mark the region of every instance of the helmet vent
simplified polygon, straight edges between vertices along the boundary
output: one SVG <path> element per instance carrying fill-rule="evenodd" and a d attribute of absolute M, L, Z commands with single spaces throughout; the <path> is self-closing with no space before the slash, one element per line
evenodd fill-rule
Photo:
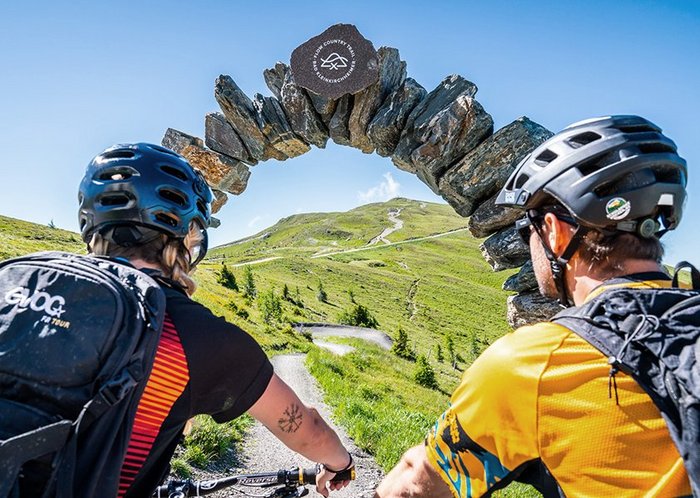
<path fill-rule="evenodd" d="M 541 153 L 536 157 L 534 161 L 538 166 L 542 167 L 546 166 L 557 158 L 557 154 L 548 149 Z"/>
<path fill-rule="evenodd" d="M 171 189 L 161 188 L 158 192 L 161 197 L 171 202 L 176 204 L 181 207 L 185 207 L 188 203 L 186 197 L 178 192 Z"/>
<path fill-rule="evenodd" d="M 659 141 L 651 143 L 642 143 L 638 145 L 639 150 L 642 154 L 663 153 L 676 153 L 676 149 L 672 146 L 668 144 Z"/>
<path fill-rule="evenodd" d="M 188 178 L 186 173 L 179 169 L 175 167 L 167 165 L 160 166 L 160 168 L 163 172 L 182 181 L 187 181 Z"/>
<path fill-rule="evenodd" d="M 161 223 L 171 227 L 176 228 L 179 223 L 177 219 L 166 213 L 161 212 L 156 214 L 155 215 L 155 219 Z"/>
<path fill-rule="evenodd" d="M 197 204 L 197 208 L 198 210 L 202 215 L 202 216 L 206 218 L 207 216 L 207 210 L 205 205 L 202 201 L 198 200 L 196 204 Z"/>
<path fill-rule="evenodd" d="M 134 151 L 127 149 L 116 149 L 118 150 L 109 151 L 102 154 L 101 158 L 106 160 L 117 159 L 130 159 L 136 156 Z"/>
<path fill-rule="evenodd" d="M 601 138 L 600 134 L 590 131 L 574 136 L 567 141 L 574 148 L 578 148 L 593 142 Z"/>
<path fill-rule="evenodd" d="M 131 199 L 129 196 L 122 192 L 117 192 L 109 194 L 103 195 L 99 200 L 100 205 L 106 207 L 123 206 L 129 203 Z"/>
<path fill-rule="evenodd" d="M 134 176 L 140 174 L 132 168 L 122 167 L 120 168 L 111 168 L 107 170 L 101 171 L 97 178 L 102 181 L 121 181 L 126 180 Z"/>
<path fill-rule="evenodd" d="M 639 124 L 623 125 L 615 127 L 620 131 L 624 133 L 629 133 L 652 132 L 657 132 L 660 130 L 654 126 L 650 123 L 637 123 Z"/>

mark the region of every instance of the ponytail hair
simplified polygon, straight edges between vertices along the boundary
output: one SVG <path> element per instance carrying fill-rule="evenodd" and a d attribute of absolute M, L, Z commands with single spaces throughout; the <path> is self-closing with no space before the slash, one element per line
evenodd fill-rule
<path fill-rule="evenodd" d="M 196 289 L 196 284 L 190 275 L 195 270 L 191 265 L 191 256 L 193 252 L 202 242 L 202 234 L 195 222 L 190 225 L 188 234 L 182 239 L 173 238 L 161 233 L 157 238 L 142 245 L 129 247 L 121 246 L 105 238 L 97 232 L 92 237 L 88 249 L 91 254 L 113 257 L 120 257 L 128 259 L 140 259 L 152 264 L 158 265 L 164 276 L 178 283 L 184 288 L 188 295 L 192 295 Z"/>

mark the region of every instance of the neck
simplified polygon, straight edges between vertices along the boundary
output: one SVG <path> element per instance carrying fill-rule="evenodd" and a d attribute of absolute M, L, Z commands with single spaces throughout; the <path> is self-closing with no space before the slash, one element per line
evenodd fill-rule
<path fill-rule="evenodd" d="M 662 266 L 656 262 L 651 260 L 630 260 L 625 262 L 622 266 L 621 270 L 610 274 L 600 275 L 590 269 L 589 264 L 583 264 L 576 257 L 567 265 L 566 282 L 568 289 L 570 295 L 577 306 L 583 304 L 586 298 L 592 290 L 608 280 L 614 278 L 637 273 L 654 272 L 664 272 Z"/>

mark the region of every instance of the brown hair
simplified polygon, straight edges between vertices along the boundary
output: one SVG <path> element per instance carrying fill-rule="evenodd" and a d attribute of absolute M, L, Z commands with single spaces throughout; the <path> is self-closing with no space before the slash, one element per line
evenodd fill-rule
<path fill-rule="evenodd" d="M 190 227 L 189 232 L 184 239 L 175 239 L 163 234 L 156 239 L 139 246 L 129 247 L 124 247 L 107 240 L 97 233 L 94 234 L 89 245 L 90 252 L 96 255 L 100 255 L 130 259 L 138 258 L 152 264 L 157 264 L 162 271 L 164 276 L 173 280 L 181 285 L 190 296 L 196 291 L 196 284 L 190 275 L 194 270 L 190 264 L 191 250 L 201 244 L 202 234 L 194 222 Z"/>
<path fill-rule="evenodd" d="M 623 269 L 623 265 L 626 260 L 633 259 L 652 260 L 660 264 L 664 254 L 663 245 L 657 237 L 643 238 L 633 233 L 625 232 L 618 232 L 608 235 L 596 230 L 591 230 L 583 239 L 577 252 L 580 258 L 598 273 L 608 276 L 620 273 Z"/>

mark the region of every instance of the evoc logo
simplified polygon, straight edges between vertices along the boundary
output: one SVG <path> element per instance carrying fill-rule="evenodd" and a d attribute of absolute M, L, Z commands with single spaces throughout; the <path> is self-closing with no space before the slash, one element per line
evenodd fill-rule
<path fill-rule="evenodd" d="M 61 296 L 52 296 L 45 292 L 39 291 L 34 291 L 33 294 L 31 289 L 23 287 L 16 287 L 6 293 L 5 300 L 8 304 L 20 306 L 20 312 L 24 311 L 28 308 L 38 312 L 43 312 L 52 317 L 59 318 L 65 311 L 65 299 Z"/>

